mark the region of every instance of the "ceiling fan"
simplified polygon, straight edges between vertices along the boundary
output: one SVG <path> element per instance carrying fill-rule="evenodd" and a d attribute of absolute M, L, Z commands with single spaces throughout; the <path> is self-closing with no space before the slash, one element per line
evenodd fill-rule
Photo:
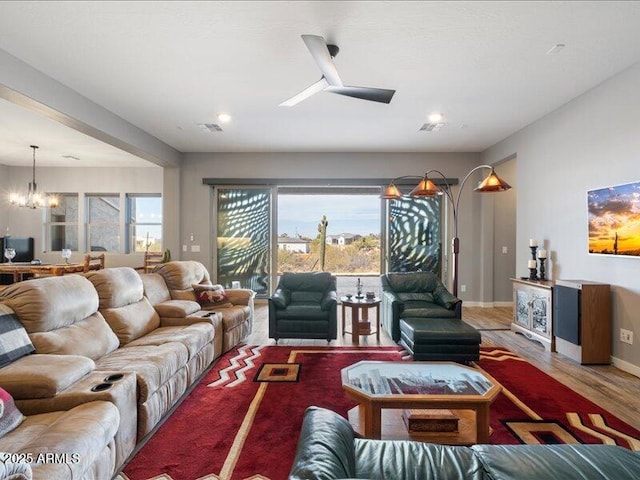
<path fill-rule="evenodd" d="M 280 104 L 280 106 L 293 106 L 320 91 L 326 91 L 356 98 L 389 104 L 396 90 L 381 89 L 369 87 L 345 86 L 339 76 L 336 68 L 333 59 L 339 52 L 339 48 L 334 45 L 328 45 L 323 37 L 314 35 L 301 35 L 302 38 L 321 71 L 323 75 L 321 79 L 310 86 L 301 92 Z"/>

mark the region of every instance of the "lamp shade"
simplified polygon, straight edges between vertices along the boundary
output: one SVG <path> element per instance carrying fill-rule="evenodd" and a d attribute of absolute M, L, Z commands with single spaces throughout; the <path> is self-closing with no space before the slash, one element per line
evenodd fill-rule
<path fill-rule="evenodd" d="M 394 199 L 401 198 L 402 194 L 396 185 L 392 182 L 386 187 L 385 188 L 383 194 L 382 193 L 381 198 L 386 199 Z"/>
<path fill-rule="evenodd" d="M 418 184 L 409 194 L 411 196 L 425 197 L 429 197 L 438 195 L 442 195 L 443 193 L 432 181 L 425 176 Z"/>
<path fill-rule="evenodd" d="M 481 192 L 500 192 L 505 191 L 511 189 L 510 185 L 496 174 L 492 167 L 490 174 L 476 187 L 474 191 Z"/>

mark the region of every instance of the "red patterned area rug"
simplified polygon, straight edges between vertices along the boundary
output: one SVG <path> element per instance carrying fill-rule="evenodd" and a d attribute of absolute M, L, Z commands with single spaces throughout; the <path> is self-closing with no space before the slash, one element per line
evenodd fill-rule
<path fill-rule="evenodd" d="M 175 412 L 123 470 L 122 478 L 132 480 L 204 480 L 285 479 L 291 467 L 304 411 L 310 405 L 325 407 L 345 416 L 355 403 L 347 397 L 341 386 L 340 369 L 361 360 L 403 361 L 403 352 L 396 347 L 325 347 L 243 346 L 225 354 Z M 483 348 L 478 368 L 485 370 L 505 388 L 491 407 L 491 444 L 538 443 L 601 443 L 618 444 L 636 450 L 640 449 L 639 432 L 507 350 Z"/>

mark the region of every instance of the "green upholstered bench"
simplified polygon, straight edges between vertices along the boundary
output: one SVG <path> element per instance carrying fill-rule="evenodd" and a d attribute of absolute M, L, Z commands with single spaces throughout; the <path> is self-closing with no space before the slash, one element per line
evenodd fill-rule
<path fill-rule="evenodd" d="M 466 363 L 479 360 L 479 348 L 481 341 L 480 332 L 460 319 L 450 318 L 400 318 L 401 345 L 410 352 L 415 361 L 453 361 L 461 363 Z"/>

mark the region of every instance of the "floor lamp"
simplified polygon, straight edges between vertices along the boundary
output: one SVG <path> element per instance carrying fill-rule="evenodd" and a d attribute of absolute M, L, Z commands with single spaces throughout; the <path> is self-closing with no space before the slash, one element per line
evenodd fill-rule
<path fill-rule="evenodd" d="M 472 174 L 481 169 L 490 169 L 489 175 L 482 181 L 478 185 L 473 191 L 487 193 L 502 192 L 510 189 L 512 187 L 497 175 L 493 167 L 489 165 L 479 165 L 467 173 L 461 183 L 455 198 L 446 177 L 438 170 L 429 170 L 423 177 L 411 176 L 395 177 L 385 189 L 381 197 L 385 199 L 398 199 L 403 197 L 403 195 L 395 184 L 395 181 L 404 178 L 422 178 L 418 184 L 408 195 L 411 197 L 428 197 L 445 194 L 451 204 L 453 213 L 453 236 L 452 241 L 453 263 L 452 290 L 453 295 L 457 297 L 458 291 L 458 261 L 459 249 L 458 226 L 458 214 L 460 198 L 465 184 Z M 427 177 L 431 174 L 437 174 L 445 181 L 438 186 L 436 185 Z"/>

